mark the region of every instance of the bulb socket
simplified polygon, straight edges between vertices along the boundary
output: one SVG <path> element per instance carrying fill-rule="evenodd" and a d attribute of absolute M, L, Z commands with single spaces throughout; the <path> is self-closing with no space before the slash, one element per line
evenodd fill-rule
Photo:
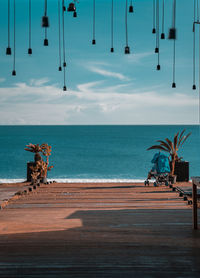
<path fill-rule="evenodd" d="M 164 40 L 165 38 L 165 34 L 163 33 L 161 33 L 161 39 Z"/>
<path fill-rule="evenodd" d="M 133 6 L 131 4 L 129 7 L 129 13 L 133 13 L 134 11 Z"/>
<path fill-rule="evenodd" d="M 173 40 L 174 40 L 178 37 L 177 36 L 176 28 L 170 28 L 169 33 L 168 39 Z"/>
<path fill-rule="evenodd" d="M 125 55 L 126 54 L 130 54 L 130 47 L 128 46 L 126 46 L 124 50 Z"/>
<path fill-rule="evenodd" d="M 44 46 L 48 46 L 49 44 L 48 43 L 48 39 L 44 39 Z"/>
<path fill-rule="evenodd" d="M 42 19 L 42 27 L 47 28 L 49 27 L 49 20 L 48 16 L 43 16 Z"/>
<path fill-rule="evenodd" d="M 30 48 L 28 48 L 28 54 L 31 55 L 32 53 L 32 49 Z"/>
<path fill-rule="evenodd" d="M 6 55 L 11 55 L 12 54 L 11 49 L 12 48 L 8 47 L 6 49 Z"/>

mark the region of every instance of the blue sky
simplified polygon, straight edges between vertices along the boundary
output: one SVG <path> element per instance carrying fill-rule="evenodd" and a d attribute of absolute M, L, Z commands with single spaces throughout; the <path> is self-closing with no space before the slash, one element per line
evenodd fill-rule
<path fill-rule="evenodd" d="M 124 22 L 125 8 L 125 0 L 114 0 L 114 43 L 115 53 L 110 54 L 110 14 L 111 0 L 96 0 L 96 46 L 91 45 L 92 35 L 92 0 L 80 0 L 77 6 L 78 18 L 73 18 L 71 13 L 65 13 L 66 55 L 68 65 L 66 74 L 67 92 L 62 92 L 63 80 L 63 73 L 58 72 L 58 33 L 57 0 L 48 0 L 48 13 L 50 20 L 50 27 L 48 31 L 49 47 L 43 47 L 44 31 L 41 27 L 41 19 L 44 9 L 44 1 L 38 0 L 32 0 L 32 42 L 33 54 L 30 58 L 27 53 L 28 45 L 28 0 L 16 0 L 16 66 L 17 76 L 11 76 L 13 57 L 5 56 L 5 49 L 7 45 L 7 0 L 1 0 L 0 5 L 0 31 L 1 35 L 0 52 L 0 124 L 195 124 L 198 120 L 198 91 L 192 91 L 192 36 L 193 0 L 177 0 L 177 20 L 178 38 L 177 42 L 176 89 L 171 89 L 172 77 L 172 42 L 166 39 L 160 42 L 160 56 L 161 72 L 156 71 L 157 57 L 154 53 L 155 43 L 155 36 L 151 34 L 152 24 L 152 0 L 133 0 L 135 14 L 128 14 L 129 43 L 131 50 L 131 55 L 124 55 L 125 37 L 125 26 Z M 165 34 L 171 25 L 172 0 L 166 0 L 166 11 Z M 13 44 L 13 32 L 11 21 L 11 47 Z"/>

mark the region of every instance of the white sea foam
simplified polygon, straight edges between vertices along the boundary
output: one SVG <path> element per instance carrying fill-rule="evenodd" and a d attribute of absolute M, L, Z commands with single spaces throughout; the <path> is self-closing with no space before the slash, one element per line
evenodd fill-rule
<path fill-rule="evenodd" d="M 56 178 L 54 179 L 47 179 L 50 181 L 54 181 L 54 180 L 59 183 L 143 183 L 144 181 L 144 179 L 80 179 L 60 178 Z M 23 179 L 0 179 L 0 183 L 14 183 L 25 182 L 25 180 Z"/>
<path fill-rule="evenodd" d="M 18 183 L 25 182 L 25 179 L 0 179 L 0 183 Z"/>

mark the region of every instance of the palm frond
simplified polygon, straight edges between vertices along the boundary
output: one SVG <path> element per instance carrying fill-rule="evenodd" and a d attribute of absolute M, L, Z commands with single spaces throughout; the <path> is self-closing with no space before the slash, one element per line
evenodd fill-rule
<path fill-rule="evenodd" d="M 179 131 L 174 137 L 174 149 L 177 150 L 177 147 L 179 146 L 177 146 Z"/>
<path fill-rule="evenodd" d="M 163 146 L 168 149 L 169 153 L 171 149 L 169 146 L 166 142 L 161 140 L 157 140 L 157 142 L 159 142 L 161 146 Z"/>
<path fill-rule="evenodd" d="M 183 137 L 185 130 L 185 128 L 181 133 L 179 137 L 178 146 L 179 147 L 181 143 L 184 138 L 184 135 Z"/>
<path fill-rule="evenodd" d="M 159 149 L 157 150 L 162 150 L 166 152 L 169 152 L 167 148 L 166 150 L 163 146 L 159 145 L 155 145 L 150 147 L 146 150 Z"/>
<path fill-rule="evenodd" d="M 171 149 L 172 152 L 174 152 L 174 149 L 172 141 L 167 138 L 165 138 L 166 141 Z"/>
<path fill-rule="evenodd" d="M 191 134 L 191 132 L 187 134 L 181 144 L 181 147 L 187 139 Z"/>

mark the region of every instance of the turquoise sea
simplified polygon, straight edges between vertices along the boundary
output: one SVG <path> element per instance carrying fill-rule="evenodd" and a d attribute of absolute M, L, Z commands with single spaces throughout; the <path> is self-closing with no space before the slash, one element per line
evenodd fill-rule
<path fill-rule="evenodd" d="M 33 160 L 33 154 L 23 150 L 27 143 L 49 143 L 52 147 L 52 154 L 50 158 L 50 163 L 55 166 L 49 174 L 49 178 L 62 181 L 111 180 L 119 181 L 126 180 L 144 180 L 151 167 L 151 160 L 155 152 L 145 150 L 150 146 L 154 144 L 158 139 L 163 139 L 167 137 L 172 138 L 177 131 L 181 131 L 185 128 L 187 132 L 193 132 L 179 153 L 185 160 L 190 162 L 190 176 L 195 176 L 200 175 L 200 135 L 198 126 L 162 125 L 164 126 L 151 126 L 146 126 L 0 126 L 0 182 L 4 181 L 25 180 L 26 176 L 26 163 Z"/>

